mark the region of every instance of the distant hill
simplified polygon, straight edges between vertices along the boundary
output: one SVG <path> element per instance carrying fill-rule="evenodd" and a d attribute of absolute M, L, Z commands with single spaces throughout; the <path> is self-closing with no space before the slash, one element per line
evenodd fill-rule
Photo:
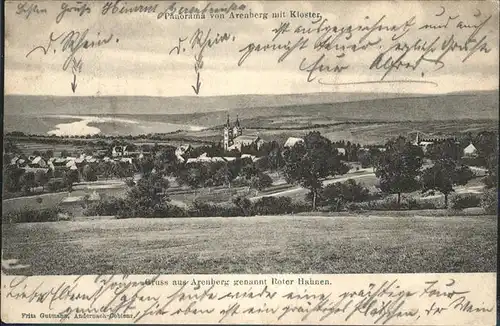
<path fill-rule="evenodd" d="M 263 107 L 274 107 L 292 105 L 302 105 L 322 103 L 332 103 L 408 96 L 408 95 L 385 93 L 309 93 L 305 94 L 277 95 L 237 95 L 201 97 L 193 96 L 171 97 L 158 97 L 136 96 L 132 97 L 122 96 L 87 97 L 71 96 L 58 97 L 54 96 L 41 96 L 9 95 L 5 96 L 5 114 L 12 114 L 111 114 L 163 114 L 190 113 L 217 111 L 225 111 L 232 109 Z M 409 96 L 421 96 L 419 93 Z"/>
<path fill-rule="evenodd" d="M 482 91 L 445 94 L 441 95 L 370 93 L 324 93 L 281 95 L 250 95 L 199 97 L 171 97 L 167 98 L 155 97 L 65 97 L 40 96 L 6 95 L 4 102 L 4 114 L 9 115 L 27 114 L 32 115 L 62 114 L 83 115 L 168 115 L 169 122 L 208 125 L 216 125 L 225 120 L 226 114 L 239 115 L 243 120 L 257 117 L 295 115 L 317 116 L 325 119 L 348 120 L 411 121 L 464 119 L 482 120 L 487 119 L 498 119 L 498 91 Z"/>
<path fill-rule="evenodd" d="M 257 106 L 231 109 L 221 111 L 202 113 L 169 115 L 164 118 L 173 123 L 188 123 L 207 126 L 222 125 L 225 121 L 228 113 L 233 120 L 237 114 L 241 120 L 270 117 L 299 116 L 317 117 L 318 120 L 349 121 L 358 120 L 381 121 L 424 121 L 447 120 L 498 120 L 498 112 L 499 98 L 497 92 L 477 92 L 473 93 L 457 93 L 442 95 L 424 95 L 408 97 L 382 98 L 344 102 L 338 102 L 303 104 L 296 104 L 262 107 Z"/>

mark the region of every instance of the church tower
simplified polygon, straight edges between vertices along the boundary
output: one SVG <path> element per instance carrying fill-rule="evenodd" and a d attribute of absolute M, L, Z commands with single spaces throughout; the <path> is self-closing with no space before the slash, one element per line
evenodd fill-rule
<path fill-rule="evenodd" d="M 234 127 L 233 128 L 233 137 L 237 137 L 241 135 L 242 135 L 242 129 L 239 121 L 239 117 L 237 116 Z"/>
<path fill-rule="evenodd" d="M 229 146 L 231 146 L 232 138 L 232 131 L 230 125 L 229 116 L 228 114 L 226 124 L 224 127 L 224 136 L 223 145 L 224 151 L 228 151 Z"/>

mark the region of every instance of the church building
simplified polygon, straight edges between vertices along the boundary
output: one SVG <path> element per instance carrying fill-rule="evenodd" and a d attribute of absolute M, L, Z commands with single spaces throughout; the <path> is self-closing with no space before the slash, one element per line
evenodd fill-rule
<path fill-rule="evenodd" d="M 225 151 L 228 151 L 230 147 L 234 144 L 234 139 L 237 137 L 242 135 L 242 129 L 239 120 L 237 115 L 237 117 L 233 127 L 231 127 L 230 122 L 229 116 L 228 114 L 226 124 L 224 127 L 224 132 L 223 147 Z"/>
<path fill-rule="evenodd" d="M 224 127 L 224 132 L 223 145 L 224 151 L 231 151 L 236 150 L 241 152 L 244 146 L 249 146 L 254 145 L 259 150 L 264 142 L 261 138 L 255 135 L 242 135 L 242 129 L 238 116 L 232 127 L 230 123 L 229 114 L 226 123 Z"/>

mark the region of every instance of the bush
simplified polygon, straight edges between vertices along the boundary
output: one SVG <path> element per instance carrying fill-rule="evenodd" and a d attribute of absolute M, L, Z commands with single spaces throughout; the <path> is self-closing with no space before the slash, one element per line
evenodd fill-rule
<path fill-rule="evenodd" d="M 259 215 L 267 215 L 282 214 L 293 213 L 293 209 L 292 202 L 291 198 L 287 197 L 263 197 L 255 202 L 253 206 L 254 214 Z"/>
<path fill-rule="evenodd" d="M 168 217 L 189 217 L 188 211 L 185 209 L 181 207 L 175 205 L 171 205 L 171 203 L 169 206 Z"/>
<path fill-rule="evenodd" d="M 217 216 L 226 217 L 237 216 L 241 216 L 245 215 L 241 209 L 235 205 L 229 204 L 231 205 L 219 205 L 211 203 L 203 202 L 196 200 L 193 201 L 193 205 L 189 208 L 188 212 L 189 216 L 204 217 L 210 217 Z"/>
<path fill-rule="evenodd" d="M 461 195 L 453 196 L 451 199 L 451 208 L 457 210 L 461 210 L 467 208 L 475 207 L 479 207 L 481 203 L 481 198 L 478 196 L 474 194 L 464 194 L 466 195 Z"/>
<path fill-rule="evenodd" d="M 62 216 L 63 212 L 62 208 L 58 207 L 51 207 L 53 208 L 39 209 L 30 209 L 7 213 L 8 214 L 2 214 L 2 223 L 18 223 L 41 222 L 50 222 L 62 220 Z"/>
<path fill-rule="evenodd" d="M 84 210 L 83 214 L 86 216 L 116 216 L 121 214 L 122 212 L 127 210 L 127 206 L 125 201 L 126 200 L 114 197 L 110 197 L 99 201 L 95 203 L 90 204 L 88 208 Z"/>
<path fill-rule="evenodd" d="M 498 206 L 498 193 L 497 189 L 492 189 L 488 190 L 482 195 L 480 204 L 481 206 L 487 214 L 497 214 Z"/>
<path fill-rule="evenodd" d="M 320 191 L 317 201 L 317 204 L 322 205 L 328 205 L 332 209 L 338 211 L 342 209 L 347 203 L 366 201 L 369 197 L 369 190 L 358 183 L 353 179 L 349 179 L 344 183 L 338 182 L 327 186 Z M 312 199 L 312 194 L 308 193 L 306 196 L 306 200 L 311 201 Z"/>
<path fill-rule="evenodd" d="M 237 196 L 233 201 L 234 204 L 240 209 L 244 216 L 248 216 L 252 215 L 253 211 L 253 208 L 252 203 L 248 198 L 241 196 Z"/>
<path fill-rule="evenodd" d="M 236 197 L 232 203 L 221 204 L 217 204 L 195 200 L 187 210 L 178 206 L 172 205 L 167 202 L 153 207 L 147 208 L 140 204 L 131 204 L 131 201 L 119 198 L 111 197 L 92 204 L 84 211 L 84 215 L 89 216 L 116 216 L 119 218 L 142 217 L 148 218 L 175 217 L 212 217 L 214 216 L 227 217 L 261 215 L 276 215 L 297 213 L 309 211 L 310 207 L 304 203 L 294 202 L 288 197 L 264 197 L 253 203 L 247 198 L 243 197 Z"/>
<path fill-rule="evenodd" d="M 375 200 L 366 202 L 358 203 L 351 203 L 346 205 L 346 208 L 351 211 L 376 210 L 410 210 L 433 209 L 437 208 L 436 202 L 425 200 L 418 200 L 414 198 L 403 198 L 399 204 L 397 202 L 397 198 L 389 197 L 382 200 Z"/>
<path fill-rule="evenodd" d="M 47 189 L 51 192 L 58 192 L 58 191 L 66 189 L 66 188 L 62 180 L 50 180 L 47 185 Z"/>
<path fill-rule="evenodd" d="M 258 173 L 257 175 L 252 177 L 249 184 L 250 186 L 251 187 L 258 190 L 262 190 L 271 186 L 273 181 L 271 177 L 267 174 L 263 173 Z"/>
<path fill-rule="evenodd" d="M 141 205 L 140 203 L 134 203 L 121 198 L 109 197 L 110 198 L 103 199 L 98 202 L 91 204 L 88 208 L 84 210 L 84 215 L 89 216 L 115 216 L 119 218 L 124 218 L 143 217 L 147 218 L 160 217 L 187 217 L 188 215 L 187 211 L 180 207 L 165 202 L 154 206 Z"/>

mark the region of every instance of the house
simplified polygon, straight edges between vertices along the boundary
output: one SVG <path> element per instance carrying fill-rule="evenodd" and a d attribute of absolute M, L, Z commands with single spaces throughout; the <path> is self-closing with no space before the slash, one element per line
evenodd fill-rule
<path fill-rule="evenodd" d="M 128 157 L 122 157 L 119 159 L 117 159 L 117 161 L 130 164 L 133 164 L 133 159 Z"/>
<path fill-rule="evenodd" d="M 429 146 L 433 144 L 434 144 L 434 142 L 428 141 L 421 141 L 418 146 L 420 146 L 424 152 L 424 153 L 427 152 Z"/>
<path fill-rule="evenodd" d="M 79 167 L 83 166 L 85 162 L 85 157 L 83 156 L 81 156 L 77 158 L 74 161 L 75 165 L 78 167 Z"/>
<path fill-rule="evenodd" d="M 466 147 L 464 148 L 463 152 L 463 156 L 466 157 L 476 157 L 477 155 L 477 148 L 471 143 Z"/>
<path fill-rule="evenodd" d="M 54 158 L 54 160 L 52 160 L 52 165 L 53 163 L 54 167 L 60 167 L 65 166 L 65 165 L 67 161 L 67 159 L 65 158 Z"/>
<path fill-rule="evenodd" d="M 17 165 L 19 160 L 21 159 L 17 156 L 16 156 L 12 158 L 10 162 L 10 165 Z"/>
<path fill-rule="evenodd" d="M 71 159 L 67 161 L 65 165 L 66 168 L 68 168 L 72 169 L 72 167 L 75 167 L 76 170 L 77 166 L 75 160 L 77 159 Z"/>
<path fill-rule="evenodd" d="M 20 167 L 25 167 L 27 164 L 27 160 L 26 160 L 22 158 L 21 157 L 18 161 L 17 159 L 17 166 Z"/>
<path fill-rule="evenodd" d="M 243 135 L 242 135 L 232 139 L 232 145 L 227 148 L 227 151 L 232 151 L 234 150 L 241 151 L 243 146 L 248 146 L 255 145 L 256 149 L 260 149 L 264 142 L 259 136 Z"/>
<path fill-rule="evenodd" d="M 336 148 L 339 155 L 344 155 L 345 157 L 346 153 L 346 149 L 344 148 Z"/>
<path fill-rule="evenodd" d="M 182 145 L 176 148 L 175 153 L 176 156 L 183 156 L 184 154 L 188 153 L 192 150 L 192 146 L 188 144 L 186 145 Z"/>
<path fill-rule="evenodd" d="M 233 140 L 233 145 L 240 144 L 243 146 L 249 146 L 255 144 L 258 150 L 261 147 L 264 142 L 259 136 L 253 135 L 241 135 L 237 137 L 236 136 Z"/>
<path fill-rule="evenodd" d="M 130 155 L 130 151 L 129 146 L 114 146 L 112 150 L 112 156 L 115 157 L 127 156 Z"/>
<path fill-rule="evenodd" d="M 256 161 L 257 159 L 257 157 L 253 155 L 247 154 L 242 154 L 241 157 L 241 159 L 250 158 L 252 161 Z"/>
<path fill-rule="evenodd" d="M 226 162 L 226 160 L 224 158 L 220 157 L 210 157 L 206 154 L 208 153 L 203 153 L 203 154 L 196 158 L 189 158 L 186 163 L 188 164 L 191 163 L 212 162 Z"/>
<path fill-rule="evenodd" d="M 293 137 L 289 137 L 285 143 L 284 146 L 284 148 L 291 148 L 297 144 L 300 143 L 304 143 L 304 140 L 301 138 Z"/>
<path fill-rule="evenodd" d="M 102 159 L 103 158 L 106 156 L 107 156 L 108 150 L 104 149 L 98 149 L 100 150 L 95 150 L 94 153 L 94 157 Z"/>
<path fill-rule="evenodd" d="M 38 167 L 30 167 L 28 166 L 23 168 L 25 173 L 35 173 L 35 174 L 40 171 L 41 171 L 46 174 L 49 172 L 49 168 L 48 167 L 44 168 Z"/>
<path fill-rule="evenodd" d="M 65 165 L 66 168 L 70 168 L 74 166 L 76 169 L 76 165 L 74 160 L 68 160 Z"/>
<path fill-rule="evenodd" d="M 434 141 L 428 140 L 421 140 L 419 136 L 419 133 L 417 132 L 415 140 L 413 144 L 413 145 L 421 147 L 424 152 L 425 153 L 430 145 L 434 144 Z"/>
<path fill-rule="evenodd" d="M 151 154 L 150 152 L 140 152 L 137 156 L 137 158 L 141 160 L 146 158 L 152 155 Z"/>
<path fill-rule="evenodd" d="M 192 146 L 188 144 L 186 145 L 182 145 L 176 148 L 175 152 L 174 152 L 177 159 L 180 163 L 184 163 L 185 161 L 184 157 L 183 156 L 188 153 L 192 150 Z"/>
<path fill-rule="evenodd" d="M 41 156 L 37 156 L 32 160 L 31 161 L 28 165 L 32 168 L 46 168 L 48 167 L 47 163 Z"/>

